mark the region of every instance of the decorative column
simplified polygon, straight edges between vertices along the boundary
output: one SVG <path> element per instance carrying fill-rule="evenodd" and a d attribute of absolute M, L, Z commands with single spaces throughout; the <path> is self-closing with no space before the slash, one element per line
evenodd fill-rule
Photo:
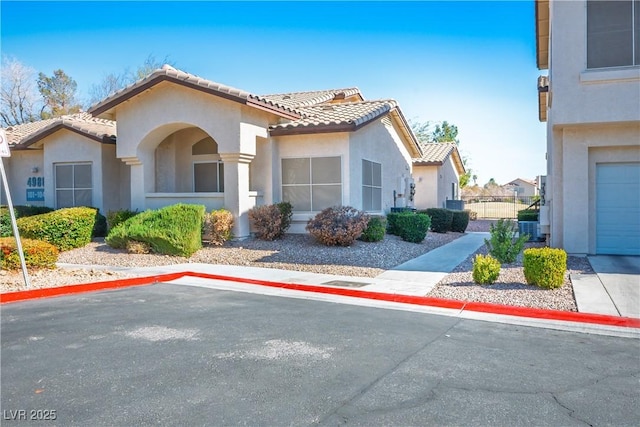
<path fill-rule="evenodd" d="M 250 234 L 250 225 L 248 215 L 248 211 L 253 207 L 252 202 L 249 196 L 249 164 L 255 156 L 254 154 L 240 153 L 220 153 L 221 160 L 224 164 L 224 199 L 225 207 L 233 214 L 234 220 L 233 234 L 235 239 L 242 239 L 247 238 Z"/>
<path fill-rule="evenodd" d="M 141 212 L 146 209 L 145 188 L 144 167 L 141 161 L 136 157 L 129 157 L 120 159 L 127 165 L 130 166 L 130 210 L 137 210 Z"/>

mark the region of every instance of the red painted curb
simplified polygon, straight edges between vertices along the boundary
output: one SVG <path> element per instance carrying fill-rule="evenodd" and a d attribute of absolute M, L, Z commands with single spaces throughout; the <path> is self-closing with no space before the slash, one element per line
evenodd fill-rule
<path fill-rule="evenodd" d="M 104 290 L 146 285 L 163 281 L 175 280 L 185 275 L 184 273 L 174 273 L 161 275 L 123 279 L 82 284 L 20 291 L 4 293 L 0 293 L 0 304 L 29 300 L 81 293 L 91 292 Z"/>
<path fill-rule="evenodd" d="M 330 287 L 318 285 L 310 285 L 269 281 L 203 273 L 191 272 L 180 272 L 167 274 L 77 285 L 21 291 L 0 294 L 0 304 L 42 298 L 135 286 L 139 286 L 174 280 L 187 276 L 214 280 L 229 281 L 284 289 L 368 299 L 458 310 L 538 319 L 586 323 L 632 328 L 640 328 L 640 319 L 636 318 L 622 317 L 585 313 L 501 305 L 497 304 L 452 300 L 421 296 L 415 296 Z"/>

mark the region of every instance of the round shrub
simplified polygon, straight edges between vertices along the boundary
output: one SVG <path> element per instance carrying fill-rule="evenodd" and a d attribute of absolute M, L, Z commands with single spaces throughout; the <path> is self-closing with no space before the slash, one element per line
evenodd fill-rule
<path fill-rule="evenodd" d="M 24 252 L 25 262 L 28 267 L 41 268 L 55 268 L 59 253 L 56 247 L 48 243 L 41 241 L 21 238 L 22 247 Z M 11 237 L 0 238 L 0 266 L 2 269 L 13 270 L 20 269 L 21 265 L 16 243 L 15 238 Z"/>
<path fill-rule="evenodd" d="M 425 213 L 431 218 L 431 231 L 438 233 L 445 233 L 451 230 L 451 227 L 453 219 L 453 212 L 450 210 L 442 208 L 430 208 L 420 212 Z"/>
<path fill-rule="evenodd" d="M 263 240 L 271 241 L 283 237 L 285 232 L 283 222 L 287 220 L 283 216 L 282 211 L 279 205 L 274 204 L 270 205 L 256 206 L 250 210 L 249 209 L 248 215 L 251 222 L 257 238 Z M 288 220 L 290 224 L 290 216 Z"/>
<path fill-rule="evenodd" d="M 469 215 L 469 211 L 455 210 L 451 210 L 452 214 L 453 214 L 451 226 L 451 231 L 455 232 L 464 233 L 469 223 L 470 218 Z"/>
<path fill-rule="evenodd" d="M 233 216 L 231 212 L 225 209 L 218 209 L 206 214 L 204 221 L 203 239 L 206 240 L 215 245 L 223 245 L 224 243 L 232 238 L 232 230 L 234 223 Z"/>
<path fill-rule="evenodd" d="M 325 209 L 319 213 L 307 223 L 306 230 L 321 243 L 330 246 L 350 246 L 363 232 L 366 228 L 368 223 L 368 216 L 363 212 L 349 206 L 333 206 Z"/>
<path fill-rule="evenodd" d="M 549 289 L 562 287 L 564 280 L 564 273 L 566 272 L 567 256 L 565 250 L 545 247 L 546 248 L 530 248 L 525 250 L 523 254 L 523 261 L 524 273 L 527 283 Z"/>
<path fill-rule="evenodd" d="M 416 243 L 422 242 L 426 236 L 432 221 L 428 215 L 421 213 L 417 213 L 415 214 L 411 213 L 399 217 L 396 222 L 396 226 L 398 230 L 398 235 L 405 241 Z"/>
<path fill-rule="evenodd" d="M 383 240 L 386 231 L 385 224 L 383 219 L 379 217 L 371 217 L 366 228 L 359 239 L 367 242 L 377 242 Z"/>
<path fill-rule="evenodd" d="M 27 217 L 47 213 L 53 211 L 53 209 L 48 207 L 40 206 L 18 205 L 14 205 L 14 215 L 16 218 Z M 0 209 L 0 237 L 4 237 L 13 236 L 13 232 L 10 213 L 7 206 L 2 206 Z"/>
<path fill-rule="evenodd" d="M 473 271 L 472 276 L 475 283 L 480 284 L 492 284 L 498 279 L 501 266 L 499 261 L 489 255 L 485 256 L 478 254 L 475 258 L 473 266 Z"/>
<path fill-rule="evenodd" d="M 72 208 L 65 208 L 39 215 L 27 217 L 19 218 L 17 224 L 22 237 L 45 241 L 57 247 L 59 251 L 64 251 L 84 246 L 90 243 L 96 220 L 96 209 L 87 207 L 76 207 Z"/>

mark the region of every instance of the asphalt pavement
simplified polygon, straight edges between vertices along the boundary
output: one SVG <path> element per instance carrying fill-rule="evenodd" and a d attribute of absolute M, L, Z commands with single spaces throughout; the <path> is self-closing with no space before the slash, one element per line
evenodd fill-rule
<path fill-rule="evenodd" d="M 314 300 L 236 292 L 175 284 L 157 284 L 137 287 L 5 304 L 1 312 L 2 425 L 118 426 L 147 425 L 388 425 L 527 426 L 640 425 L 640 340 L 488 322 L 426 313 Z"/>

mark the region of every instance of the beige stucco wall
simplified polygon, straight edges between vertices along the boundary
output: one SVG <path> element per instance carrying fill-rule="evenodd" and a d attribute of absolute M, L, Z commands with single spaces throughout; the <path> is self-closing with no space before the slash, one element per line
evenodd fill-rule
<path fill-rule="evenodd" d="M 415 205 L 417 209 L 438 208 L 442 208 L 446 207 L 446 200 L 452 200 L 452 184 L 456 185 L 456 197 L 459 197 L 459 176 L 452 158 L 450 155 L 445 162 L 440 166 L 424 166 L 414 165 L 413 171 L 413 175 L 416 186 L 416 194 Z"/>
<path fill-rule="evenodd" d="M 382 211 L 372 213 L 382 214 L 387 213 L 394 204 L 393 191 L 408 193 L 404 180 L 411 177 L 412 169 L 411 156 L 402 142 L 398 130 L 387 115 L 383 118 L 372 122 L 349 135 L 349 171 L 351 184 L 347 196 L 349 205 L 362 209 L 362 159 L 382 164 Z"/>
<path fill-rule="evenodd" d="M 28 186 L 27 182 L 30 177 L 44 177 L 43 151 L 39 150 L 11 150 L 11 157 L 3 158 L 4 165 L 11 194 L 11 198 L 14 205 L 23 205 L 46 206 L 53 207 L 53 202 L 45 197 L 45 202 L 27 201 L 26 199 Z M 0 177 L 0 188 L 1 200 L 0 204 L 7 205 L 7 196 L 4 187 Z M 49 187 L 54 183 L 45 179 L 45 188 Z M 32 172 L 34 167 L 38 167 L 38 172 Z"/>
<path fill-rule="evenodd" d="M 608 69 L 587 70 L 586 23 L 586 1 L 551 1 L 551 62 L 549 71 L 553 124 L 598 123 L 616 121 L 637 121 L 640 116 L 640 67 L 619 67 Z"/>
<path fill-rule="evenodd" d="M 586 254 L 594 254 L 596 246 L 595 237 L 595 213 L 596 165 L 604 163 L 640 162 L 640 145 L 638 139 L 640 132 L 640 123 L 631 124 L 589 125 L 577 127 L 569 127 L 555 133 L 555 146 L 553 170 L 554 184 L 550 201 L 553 220 L 551 224 L 551 246 L 564 248 L 569 253 Z"/>

